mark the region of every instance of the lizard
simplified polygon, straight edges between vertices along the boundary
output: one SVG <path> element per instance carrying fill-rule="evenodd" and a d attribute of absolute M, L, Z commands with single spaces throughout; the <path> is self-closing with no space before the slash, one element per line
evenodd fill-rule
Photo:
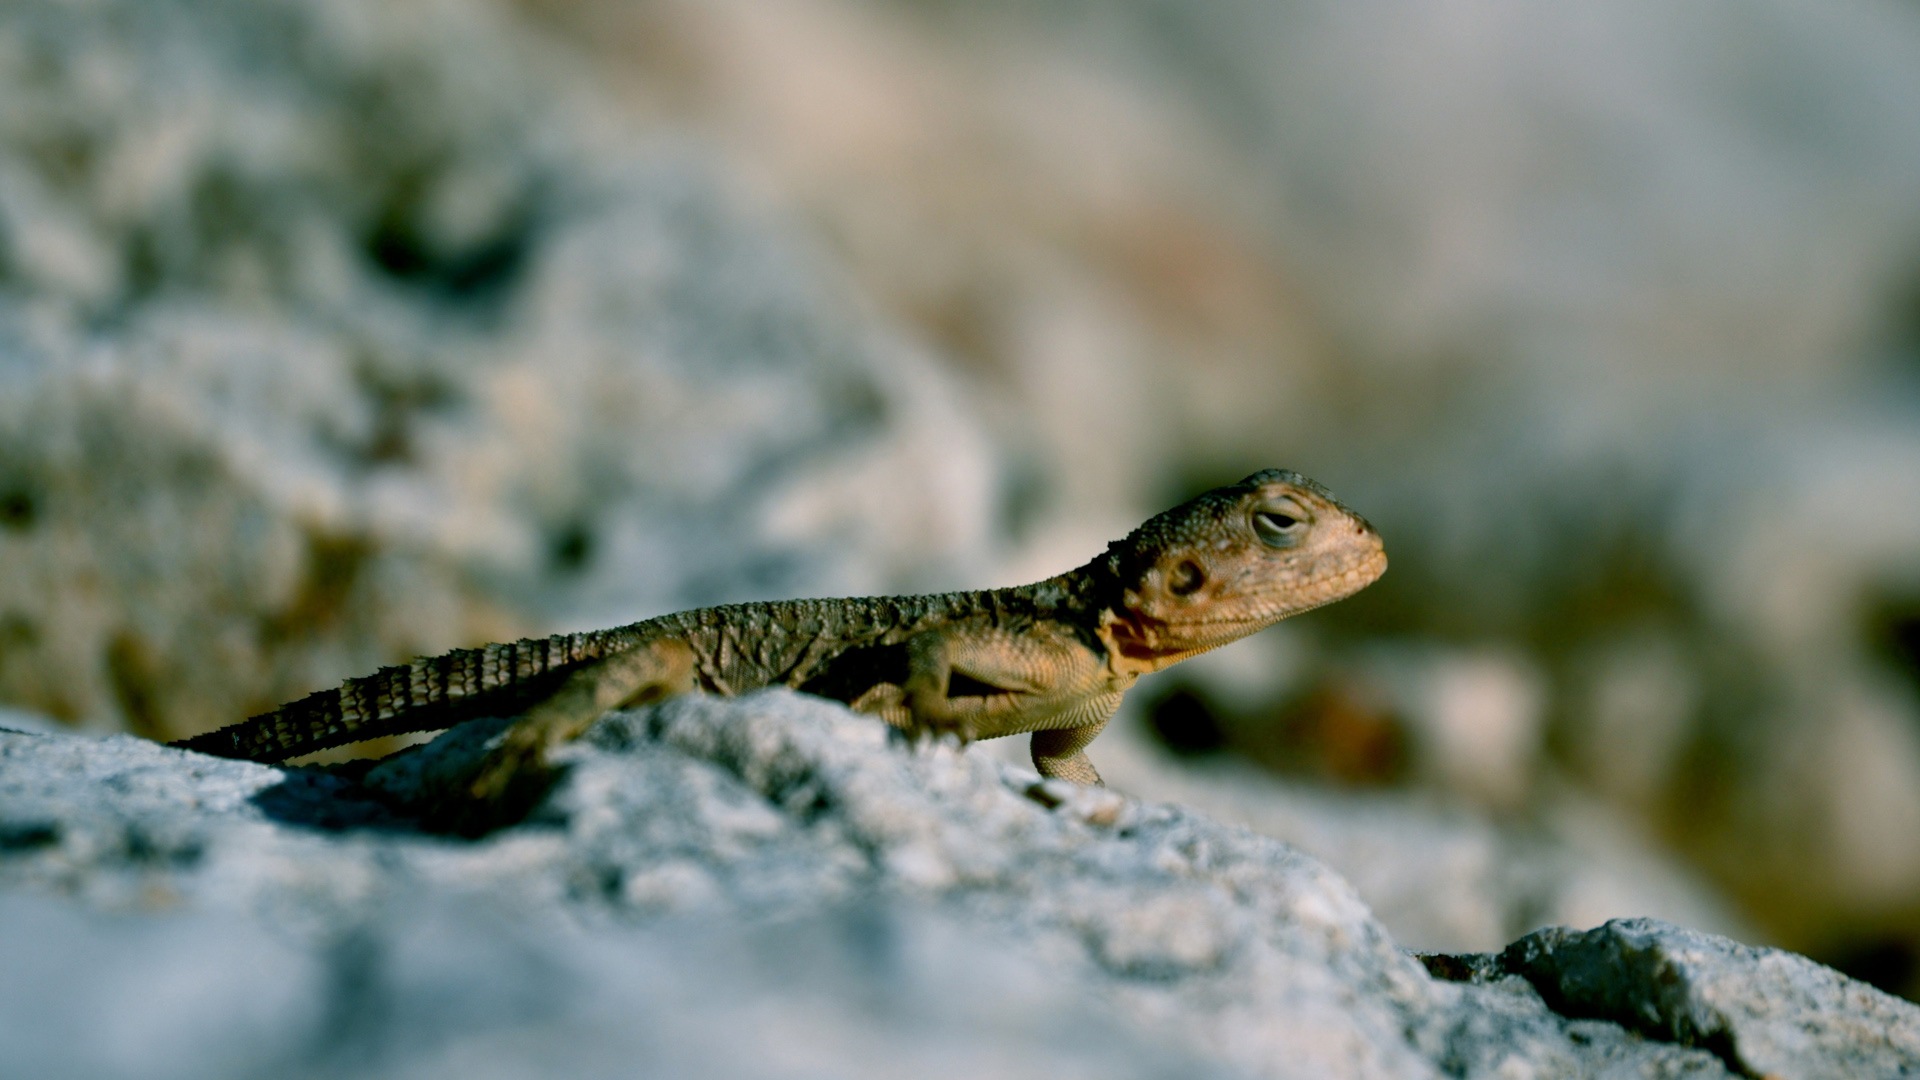
<path fill-rule="evenodd" d="M 1353 594 L 1383 575 L 1388 562 L 1377 530 L 1322 486 L 1292 471 L 1268 468 L 1156 515 L 1085 565 L 1033 584 L 991 590 L 910 596 L 749 602 L 685 611 L 606 630 L 492 644 L 391 666 L 230 726 L 173 743 L 178 748 L 269 763 L 381 736 L 438 730 L 481 717 L 515 717 L 455 799 L 527 806 L 549 778 L 548 756 L 609 711 L 695 690 L 728 696 L 776 684 L 840 701 L 916 739 L 948 733 L 962 743 L 1030 732 L 1032 762 L 1040 774 L 1084 785 L 1103 784 L 1086 751 L 1138 677 Z"/>

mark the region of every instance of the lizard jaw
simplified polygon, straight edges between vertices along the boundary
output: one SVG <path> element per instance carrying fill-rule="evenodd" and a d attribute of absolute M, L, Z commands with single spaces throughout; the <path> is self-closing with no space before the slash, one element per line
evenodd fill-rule
<path fill-rule="evenodd" d="M 1178 619 L 1151 616 L 1137 607 L 1103 613 L 1099 633 L 1111 656 L 1129 661 L 1125 666 L 1136 674 L 1161 670 L 1179 661 L 1246 637 L 1282 620 L 1338 602 L 1366 588 L 1384 574 L 1388 564 L 1383 550 L 1376 548 L 1353 566 L 1319 579 L 1313 587 L 1298 591 L 1302 598 L 1271 608 L 1257 608 L 1245 614 Z"/>

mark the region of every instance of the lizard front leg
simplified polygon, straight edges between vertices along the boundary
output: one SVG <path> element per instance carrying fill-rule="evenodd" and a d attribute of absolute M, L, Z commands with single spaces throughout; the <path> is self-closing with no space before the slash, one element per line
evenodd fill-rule
<path fill-rule="evenodd" d="M 1100 778 L 1082 752 L 1116 708 L 1123 690 L 1115 689 L 1105 665 L 1094 651 L 1065 629 L 1030 627 L 1017 632 L 993 628 L 945 628 L 920 634 L 908 642 L 909 673 L 899 695 L 905 714 L 903 727 L 911 734 L 953 733 L 964 742 L 1026 732 L 1046 732 L 1045 755 L 1036 749 L 1035 762 L 1044 774 L 1097 784 Z"/>
<path fill-rule="evenodd" d="M 1096 721 L 1074 727 L 1037 730 L 1033 733 L 1030 744 L 1030 754 L 1036 769 L 1042 776 L 1060 778 L 1085 786 L 1105 786 L 1102 778 L 1084 750 L 1104 729 L 1118 705 L 1121 695 L 1117 691 L 1103 701 L 1089 702 L 1089 711 L 1098 711 L 1102 713 Z"/>

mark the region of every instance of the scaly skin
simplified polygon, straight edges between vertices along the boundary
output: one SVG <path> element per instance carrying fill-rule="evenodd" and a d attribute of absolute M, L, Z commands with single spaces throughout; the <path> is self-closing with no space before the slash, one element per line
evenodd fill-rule
<path fill-rule="evenodd" d="M 1387 563 L 1378 533 L 1319 485 L 1289 471 L 1266 470 L 1156 516 L 1085 566 L 1037 583 L 1008 589 L 918 596 L 746 603 L 683 612 L 610 630 L 485 646 L 387 668 L 246 721 L 174 745 L 221 756 L 273 761 L 383 735 L 435 730 L 480 716 L 519 716 L 460 797 L 487 803 L 523 803 L 544 783 L 547 751 L 573 738 L 608 710 L 694 689 L 726 695 L 778 684 L 842 701 L 914 736 L 952 732 L 961 742 L 1032 732 L 1031 754 L 1040 773 L 1089 785 L 1102 782 L 1084 751 L 1138 677 L 1360 590 L 1383 574 Z"/>

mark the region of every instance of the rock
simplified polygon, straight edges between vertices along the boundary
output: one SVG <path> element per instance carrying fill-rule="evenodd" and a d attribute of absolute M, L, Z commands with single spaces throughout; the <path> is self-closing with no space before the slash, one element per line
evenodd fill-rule
<path fill-rule="evenodd" d="M 56 722 L 39 714 L 17 709 L 0 706 L 0 728 L 16 733 L 41 734 L 54 734 L 64 732 L 64 728 Z"/>
<path fill-rule="evenodd" d="M 1650 1038 L 1710 1047 L 1742 1075 L 1843 1078 L 1911 1075 L 1920 1070 L 1920 1029 L 1915 1028 L 1916 1007 L 1791 953 L 1755 948 L 1649 919 L 1616 920 L 1586 932 L 1557 927 L 1526 936 L 1496 956 L 1428 958 L 1428 967 L 1438 973 L 1462 973 L 1477 981 L 1513 974 L 1528 980 L 1558 1012 L 1617 1022 Z"/>
<path fill-rule="evenodd" d="M 960 392 L 920 351 L 871 317 L 826 259 L 686 142 L 641 134 L 505 7 L 486 3 L 112 2 L 75 6 L 31 0 L 0 9 L 0 562 L 0 698 L 91 728 L 172 738 L 223 724 L 389 661 L 529 633 L 604 626 L 711 602 L 955 585 L 976 577 L 995 533 L 993 459 Z"/>
<path fill-rule="evenodd" d="M 1113 724 L 1095 749 L 1104 775 L 1117 790 L 1172 800 L 1217 820 L 1240 825 L 1299 847 L 1327 863 L 1349 881 L 1398 942 L 1429 952 L 1486 951 L 1547 924 L 1591 925 L 1622 916 L 1651 915 L 1724 934 L 1752 935 L 1752 927 L 1706 884 L 1640 834 L 1616 811 L 1561 784 L 1543 786 L 1533 814 L 1515 820 L 1430 791 L 1350 790 L 1283 779 L 1229 755 L 1175 758 L 1146 735 L 1141 726 L 1124 719 Z M 991 752 L 1013 756 L 996 742 Z"/>
<path fill-rule="evenodd" d="M 285 942 L 266 926 L 205 913 L 115 915 L 79 908 L 51 897 L 17 893 L 0 896 L 0 971 L 0 1046 L 6 1046 L 9 1068 L 20 1075 L 53 1078 L 259 1076 L 283 1064 L 286 1045 L 325 1037 L 324 981 L 330 973 L 324 956 Z"/>
<path fill-rule="evenodd" d="M 884 908 L 837 910 L 745 928 L 711 924 L 679 925 L 665 932 L 606 925 L 593 931 L 514 919 L 488 906 L 423 895 L 393 897 L 382 911 L 317 942 L 293 944 L 262 926 L 199 914 L 114 915 L 78 910 L 42 897 L 2 896 L 0 1041 L 21 1076 L 64 1078 L 378 1075 L 469 1078 L 675 1076 L 886 1077 L 899 1075 L 1049 1077 L 1085 1070 L 1141 1080 L 1224 1074 L 1209 1062 L 1135 1036 L 1095 1011 L 1071 981 L 1050 977 L 1002 943 L 983 959 L 979 931 L 935 914 L 905 915 Z"/>
<path fill-rule="evenodd" d="M 470 843 L 426 835 L 409 825 L 403 769 L 379 796 L 342 774 L 208 759 L 133 739 L 0 734 L 0 1040 L 41 1076 L 219 1076 L 257 1073 L 510 1076 L 657 1073 L 777 1076 L 930 1074 L 1341 1077 L 1730 1075 L 1723 1044 L 1685 1045 L 1695 1028 L 1624 1027 L 1520 978 L 1436 979 L 1398 947 L 1341 878 L 1290 847 L 1176 807 L 1048 786 L 983 754 L 893 746 L 885 728 L 830 702 L 772 690 L 733 700 L 692 697 L 607 718 L 569 753 L 570 772 L 530 822 Z M 1781 966 L 1822 980 L 1796 1018 L 1809 1031 L 1844 1033 L 1849 1007 L 1870 1002 L 1881 1040 L 1812 1039 L 1802 1050 L 1817 1069 L 1897 1054 L 1920 1033 L 1920 1010 L 1870 993 L 1803 960 L 1672 929 L 1688 943 L 1699 986 L 1725 986 Z M 1581 963 L 1622 1000 L 1667 993 L 1656 969 Z M 407 757 L 472 753 L 472 737 L 441 740 Z"/>

